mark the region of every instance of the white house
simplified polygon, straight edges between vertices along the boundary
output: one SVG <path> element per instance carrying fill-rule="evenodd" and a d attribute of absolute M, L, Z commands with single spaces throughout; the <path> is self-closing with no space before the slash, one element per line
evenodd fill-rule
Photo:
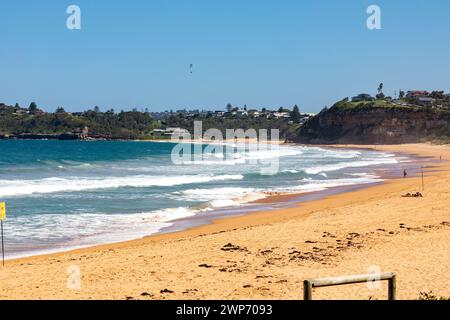
<path fill-rule="evenodd" d="M 278 119 L 281 118 L 290 118 L 290 113 L 288 112 L 275 112 L 274 111 L 273 116 Z"/>
<path fill-rule="evenodd" d="M 174 135 L 179 136 L 186 135 L 184 134 L 189 134 L 189 131 L 185 129 L 179 128 L 169 128 L 165 129 L 155 129 L 152 131 L 152 135 L 156 137 L 170 137 Z"/>

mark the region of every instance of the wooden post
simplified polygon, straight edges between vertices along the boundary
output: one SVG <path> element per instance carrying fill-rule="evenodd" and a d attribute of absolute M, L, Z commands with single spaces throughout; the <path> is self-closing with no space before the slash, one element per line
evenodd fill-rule
<path fill-rule="evenodd" d="M 3 228 L 3 220 L 0 221 L 1 225 L 1 233 L 2 249 L 2 256 L 3 266 L 5 266 L 5 258 L 4 245 Z"/>
<path fill-rule="evenodd" d="M 304 300 L 312 300 L 312 288 L 324 287 L 333 286 L 344 285 L 367 282 L 374 281 L 389 281 L 388 288 L 389 289 L 388 296 L 388 300 L 396 300 L 396 277 L 395 273 L 386 273 L 374 275 L 375 274 L 346 276 L 326 278 L 305 280 L 304 283 Z"/>
<path fill-rule="evenodd" d="M 304 300 L 312 300 L 312 282 L 308 280 L 305 280 L 304 283 Z"/>
<path fill-rule="evenodd" d="M 424 191 L 424 168 L 422 165 L 422 191 Z"/>
<path fill-rule="evenodd" d="M 388 300 L 396 300 L 396 275 L 394 274 L 390 280 L 389 278 L 388 287 Z"/>

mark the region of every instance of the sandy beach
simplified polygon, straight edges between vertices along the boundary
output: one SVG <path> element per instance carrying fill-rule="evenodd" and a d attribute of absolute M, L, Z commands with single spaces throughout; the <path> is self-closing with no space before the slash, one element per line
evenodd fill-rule
<path fill-rule="evenodd" d="M 70 252 L 7 261 L 0 273 L 0 299 L 261 299 L 302 299 L 302 281 L 310 278 L 369 273 L 374 270 L 397 273 L 398 299 L 417 299 L 420 292 L 432 292 L 438 296 L 450 297 L 450 161 L 450 147 L 424 144 L 386 146 L 338 146 L 374 148 L 379 150 L 412 154 L 435 159 L 434 168 L 427 168 L 424 191 L 421 176 L 388 180 L 382 184 L 350 192 L 329 196 L 324 199 L 301 203 L 291 208 L 262 212 L 219 220 L 211 224 L 180 232 L 154 236 L 138 240 L 77 250 Z M 384 283 L 378 288 L 365 284 L 315 289 L 313 299 L 386 299 L 388 285 Z M 67 268 L 78 267 L 81 272 L 81 289 L 69 289 L 67 283 L 71 276 Z M 403 198 L 402 194 L 422 192 L 423 198 Z"/>

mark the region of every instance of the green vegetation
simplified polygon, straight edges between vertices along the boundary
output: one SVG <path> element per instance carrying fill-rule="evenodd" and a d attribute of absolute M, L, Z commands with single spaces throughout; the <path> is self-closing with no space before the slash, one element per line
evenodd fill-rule
<path fill-rule="evenodd" d="M 418 110 L 423 107 L 416 105 L 410 104 L 397 102 L 395 103 L 391 101 L 382 99 L 381 100 L 367 101 L 349 101 L 347 98 L 338 102 L 331 107 L 330 110 L 341 111 L 345 111 L 361 109 L 387 108 L 403 109 L 412 110 Z"/>
<path fill-rule="evenodd" d="M 242 116 L 238 117 L 234 116 L 218 118 L 207 115 L 189 119 L 180 115 L 173 115 L 162 122 L 168 127 L 178 127 L 186 129 L 193 133 L 194 121 L 202 121 L 202 128 L 204 132 L 212 128 L 220 130 L 225 137 L 226 129 L 237 129 L 237 128 L 245 130 L 252 129 L 258 130 L 263 129 L 268 129 L 270 135 L 270 129 L 280 129 L 280 138 L 285 139 L 289 139 L 295 137 L 300 126 L 298 123 L 290 123 L 289 119 L 281 118 L 273 118 L 269 119 L 264 117 L 257 117 L 257 118 L 246 116 Z"/>
<path fill-rule="evenodd" d="M 105 112 L 101 111 L 99 107 L 83 112 L 72 113 L 66 112 L 64 108 L 58 107 L 54 113 L 43 112 L 34 101 L 28 108 L 22 108 L 18 105 L 10 106 L 0 103 L 0 137 L 26 137 L 39 138 L 43 135 L 69 135 L 73 138 L 81 137 L 87 131 L 89 138 L 110 139 L 160 139 L 165 137 L 153 136 L 153 129 L 180 128 L 193 132 L 195 121 L 202 121 L 202 127 L 204 131 L 213 128 L 220 130 L 225 137 L 226 129 L 253 129 L 257 130 L 264 129 L 280 129 L 280 139 L 289 139 L 295 137 L 302 121 L 306 121 L 307 116 L 301 115 L 297 105 L 291 111 L 281 107 L 278 111 L 269 111 L 265 109 L 261 111 L 255 110 L 240 109 L 229 104 L 226 108 L 229 112 L 221 111 L 185 111 L 152 113 L 147 111 L 141 112 L 136 110 L 116 112 L 112 109 Z"/>
<path fill-rule="evenodd" d="M 58 108 L 55 113 L 45 113 L 38 109 L 36 104 L 32 104 L 28 110 L 20 109 L 13 107 L 0 104 L 0 135 L 41 134 L 60 134 L 81 132 L 85 127 L 89 128 L 89 135 L 96 137 L 122 139 L 135 139 L 150 136 L 151 131 L 155 128 L 159 126 L 159 122 L 152 119 L 149 114 L 135 111 L 115 113 L 111 110 L 106 112 L 98 112 L 91 110 L 82 113 L 74 114 L 65 112 L 63 108 Z"/>
<path fill-rule="evenodd" d="M 430 94 L 424 91 L 412 91 L 402 99 L 382 98 L 374 98 L 367 94 L 363 94 L 353 97 L 351 101 L 347 98 L 337 102 L 332 107 L 323 109 L 319 114 L 308 121 L 300 128 L 296 142 L 307 143 L 358 143 L 363 144 L 386 143 L 390 144 L 429 141 L 447 144 L 450 140 L 450 101 L 443 92 L 434 91 Z M 402 91 L 401 96 L 405 96 Z"/>
<path fill-rule="evenodd" d="M 296 122 L 296 123 L 300 122 L 301 118 L 301 114 L 300 113 L 299 108 L 296 104 L 293 108 L 291 115 L 292 121 Z"/>
<path fill-rule="evenodd" d="M 426 300 L 433 301 L 438 301 L 436 300 L 445 301 L 443 300 L 447 301 L 450 300 L 450 297 L 438 297 L 431 291 L 429 292 L 420 292 L 418 301 L 419 300 L 423 300 L 422 301 Z"/>

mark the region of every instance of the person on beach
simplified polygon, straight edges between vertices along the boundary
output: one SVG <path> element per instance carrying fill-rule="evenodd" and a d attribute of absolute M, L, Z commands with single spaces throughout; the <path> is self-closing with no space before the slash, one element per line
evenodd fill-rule
<path fill-rule="evenodd" d="M 405 168 L 403 174 L 404 178 L 408 177 L 407 176 L 407 171 Z"/>

